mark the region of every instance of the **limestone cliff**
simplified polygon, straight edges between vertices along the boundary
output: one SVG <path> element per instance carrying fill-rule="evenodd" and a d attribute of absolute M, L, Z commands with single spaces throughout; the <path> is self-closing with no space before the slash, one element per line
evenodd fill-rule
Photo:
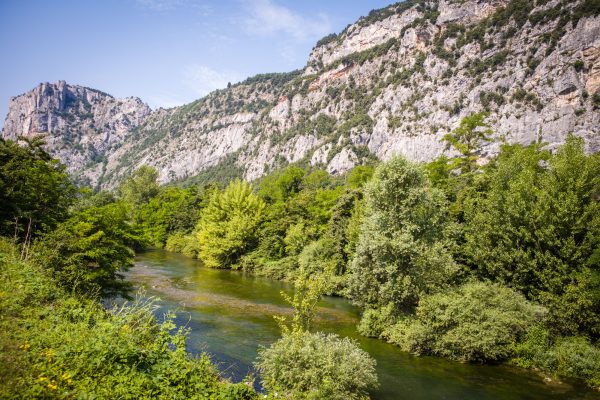
<path fill-rule="evenodd" d="M 67 84 L 64 80 L 53 84 L 43 83 L 31 91 L 10 99 L 9 111 L 5 121 L 2 136 L 11 139 L 23 136 L 45 135 L 49 151 L 67 165 L 69 171 L 80 179 L 95 182 L 102 173 L 103 162 L 111 151 L 120 146 L 131 130 L 141 124 L 150 113 L 151 109 L 138 98 L 117 99 L 98 90 Z"/>
<path fill-rule="evenodd" d="M 181 107 L 150 113 L 133 100 L 129 104 L 138 111 L 130 126 L 111 134 L 120 145 L 101 147 L 107 157 L 99 163 L 83 167 L 85 175 L 110 187 L 123 176 L 142 164 L 156 166 L 163 182 L 191 177 L 199 173 L 228 169 L 251 180 L 288 163 L 298 162 L 323 167 L 333 173 L 342 173 L 356 164 L 372 158 L 386 159 L 395 154 L 402 154 L 414 160 L 430 160 L 445 151 L 441 138 L 458 124 L 461 118 L 474 112 L 488 111 L 491 124 L 499 139 L 526 144 L 540 140 L 555 148 L 571 132 L 585 139 L 588 151 L 600 151 L 600 9 L 597 0 L 409 0 L 372 12 L 336 35 L 330 35 L 319 41 L 313 50 L 304 69 L 285 74 L 259 75 Z M 34 126 L 19 116 L 24 106 L 27 114 L 41 115 L 35 102 L 24 105 L 13 99 L 3 134 L 12 137 L 16 128 Z M 72 167 L 75 158 L 67 147 L 54 152 Z M 499 144 L 495 141 L 480 150 L 484 157 L 497 153 Z M 37 122 L 38 127 L 50 129 L 48 123 Z"/>

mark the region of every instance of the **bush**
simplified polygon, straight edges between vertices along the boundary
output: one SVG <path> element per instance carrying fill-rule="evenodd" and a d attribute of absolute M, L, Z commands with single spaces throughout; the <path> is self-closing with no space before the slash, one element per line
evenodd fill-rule
<path fill-rule="evenodd" d="M 538 369 L 553 375 L 559 375 L 585 379 L 590 386 L 600 389 L 600 349 L 590 343 L 588 339 L 575 336 L 557 339 L 554 344 L 550 333 L 542 326 L 538 326 L 530 330 L 522 342 L 515 345 L 515 357 L 511 362 L 519 366 Z"/>
<path fill-rule="evenodd" d="M 299 399 L 326 399 L 335 400 L 368 399 L 368 390 L 377 386 L 377 378 L 375 370 L 375 361 L 353 341 L 347 338 L 342 339 L 333 334 L 302 332 L 294 332 L 284 336 L 270 347 L 260 349 L 256 366 L 260 373 L 263 386 L 268 390 L 290 400 Z"/>
<path fill-rule="evenodd" d="M 416 354 L 424 354 L 431 353 L 432 343 L 435 338 L 431 337 L 431 332 L 423 323 L 413 316 L 404 316 L 395 323 L 382 331 L 381 337 L 385 339 L 389 342 L 398 346 L 404 351 Z"/>
<path fill-rule="evenodd" d="M 387 333 L 391 341 L 410 351 L 421 353 L 426 352 L 462 361 L 473 361 L 478 362 L 506 360 L 512 356 L 514 345 L 539 319 L 543 313 L 543 309 L 528 302 L 523 296 L 512 290 L 496 284 L 476 282 L 466 284 L 452 291 L 422 297 L 416 312 L 416 319 L 403 319 Z"/>
<path fill-rule="evenodd" d="M 165 246 L 165 250 L 170 252 L 174 252 L 181 253 L 188 257 L 193 258 L 198 258 L 199 246 L 197 238 L 195 233 L 187 234 L 183 232 L 176 232 L 168 237 Z"/>
<path fill-rule="evenodd" d="M 388 328 L 392 319 L 394 307 L 392 302 L 388 306 L 377 309 L 370 308 L 363 311 L 359 325 L 356 327 L 359 333 L 364 336 L 377 338 L 381 337 L 385 329 Z"/>

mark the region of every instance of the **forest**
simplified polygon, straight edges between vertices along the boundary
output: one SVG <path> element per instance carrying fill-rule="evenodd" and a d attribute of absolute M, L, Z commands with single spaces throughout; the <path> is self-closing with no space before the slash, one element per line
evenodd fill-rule
<path fill-rule="evenodd" d="M 259 398 L 251 384 L 223 381 L 206 355 L 190 355 L 185 348 L 186 329 L 174 325 L 172 315 L 156 318 L 153 302 L 135 294 L 123 274 L 134 262 L 135 251 L 157 247 L 198 259 L 208 268 L 227 268 L 292 283 L 297 290 L 288 300 L 296 311 L 290 320 L 279 317 L 282 339 L 259 351 L 256 368 L 265 396 L 295 399 L 364 399 L 377 383 L 373 360 L 351 340 L 313 331 L 310 324 L 321 296 L 344 296 L 361 308 L 360 334 L 384 340 L 417 355 L 433 355 L 471 363 L 506 363 L 539 371 L 544 375 L 580 378 L 596 389 L 600 384 L 600 154 L 586 154 L 583 140 L 573 136 L 552 152 L 542 143 L 527 145 L 500 143 L 500 153 L 492 158 L 483 157 L 477 149 L 494 137 L 483 113 L 469 115 L 444 139 L 452 157 L 442 156 L 424 165 L 399 157 L 354 168 L 341 177 L 317 168 L 290 165 L 253 182 L 235 180 L 198 185 L 159 185 L 157 170 L 143 165 L 111 192 L 75 186 L 62 165 L 43 150 L 43 139 L 0 140 L 0 259 L 2 264 L 0 290 L 0 358 L 1 398 L 25 393 L 33 397 L 144 397 L 234 399 Z M 123 304 L 106 305 L 114 298 L 130 299 Z"/>

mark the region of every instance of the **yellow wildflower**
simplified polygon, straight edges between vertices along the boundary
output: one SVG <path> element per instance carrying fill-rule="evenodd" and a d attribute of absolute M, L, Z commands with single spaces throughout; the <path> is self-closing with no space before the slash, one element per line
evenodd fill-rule
<path fill-rule="evenodd" d="M 47 387 L 52 390 L 56 390 L 58 387 L 59 386 L 55 383 L 48 383 Z"/>
<path fill-rule="evenodd" d="M 23 351 L 27 351 L 31 346 L 30 344 L 26 342 L 26 343 L 19 345 L 19 348 L 23 350 Z"/>
<path fill-rule="evenodd" d="M 43 355 L 47 357 L 48 361 L 52 361 L 53 357 L 54 357 L 55 353 L 53 349 L 47 349 L 47 350 L 43 352 Z"/>

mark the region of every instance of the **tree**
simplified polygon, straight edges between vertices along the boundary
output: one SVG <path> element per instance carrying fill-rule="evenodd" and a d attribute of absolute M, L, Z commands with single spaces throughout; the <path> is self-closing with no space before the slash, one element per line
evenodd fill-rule
<path fill-rule="evenodd" d="M 255 245 L 257 231 L 265 205 L 263 201 L 252 192 L 252 188 L 246 181 L 234 180 L 223 192 L 215 192 L 206 207 L 202 212 L 197 228 L 197 236 L 199 243 L 199 257 L 207 266 L 221 268 L 229 267 L 238 261 L 239 257 Z"/>
<path fill-rule="evenodd" d="M 34 248 L 35 260 L 44 268 L 62 285 L 77 292 L 87 294 L 98 294 L 103 296 L 118 295 L 127 295 L 130 284 L 124 281 L 123 272 L 133 265 L 134 255 L 133 247 L 140 242 L 128 221 L 126 209 L 120 203 L 113 203 L 100 207 L 91 207 L 77 213 L 59 225 L 35 244 Z"/>
<path fill-rule="evenodd" d="M 68 216 L 68 209 L 74 200 L 75 190 L 64 168 L 57 160 L 53 160 L 43 149 L 44 143 L 40 136 L 30 139 L 22 139 L 26 146 L 21 146 L 15 141 L 0 139 L 0 234 L 14 238 L 28 244 L 32 237 L 52 229 Z"/>
<path fill-rule="evenodd" d="M 178 187 L 170 186 L 161 189 L 155 197 L 149 199 L 147 203 L 141 204 L 135 212 L 135 218 L 144 238 L 152 245 L 158 247 L 163 247 L 169 236 L 177 232 L 189 233 L 193 229 L 199 218 L 203 199 L 193 188 L 183 189 Z"/>
<path fill-rule="evenodd" d="M 348 174 L 346 180 L 349 187 L 353 189 L 358 189 L 363 187 L 372 177 L 374 170 L 372 166 L 360 165 L 353 168 Z"/>
<path fill-rule="evenodd" d="M 287 200 L 291 196 L 299 192 L 304 178 L 306 174 L 305 170 L 301 168 L 293 166 L 288 166 L 288 167 L 278 172 L 269 175 L 263 179 L 259 186 L 258 194 L 262 199 L 268 203 L 283 202 Z"/>
<path fill-rule="evenodd" d="M 450 133 L 445 135 L 443 139 L 447 142 L 447 148 L 452 147 L 459 152 L 461 156 L 453 160 L 452 165 L 453 169 L 459 168 L 463 173 L 472 171 L 476 168 L 478 157 L 477 152 L 482 144 L 491 140 L 490 137 L 493 133 L 489 126 L 485 121 L 488 115 L 487 113 L 475 113 L 463 118 L 460 122 L 459 127 Z"/>
<path fill-rule="evenodd" d="M 354 303 L 365 308 L 382 308 L 391 303 L 396 313 L 413 310 L 421 295 L 444 288 L 453 277 L 456 267 L 449 253 L 446 232 L 449 223 L 446 216 L 446 202 L 442 193 L 428 186 L 423 170 L 417 165 L 401 157 L 397 157 L 379 166 L 366 189 L 366 209 L 356 253 L 351 264 L 351 276 L 349 280 L 349 290 Z"/>
<path fill-rule="evenodd" d="M 156 169 L 146 165 L 144 165 L 139 168 L 130 176 L 125 179 L 118 188 L 119 195 L 124 202 L 134 208 L 149 201 L 153 197 L 157 195 L 159 191 L 159 186 L 157 181 L 158 177 L 158 173 Z"/>
<path fill-rule="evenodd" d="M 600 334 L 600 205 L 596 196 L 600 193 L 600 155 L 585 155 L 582 140 L 571 136 L 554 156 L 537 145 L 526 147 L 517 145 L 504 146 L 494 167 L 489 170 L 489 190 L 474 199 L 466 212 L 465 243 L 462 250 L 471 267 L 480 277 L 500 282 L 520 291 L 529 299 L 540 302 L 549 309 L 550 324 L 555 331 L 565 334 L 585 333 L 597 338 Z"/>

